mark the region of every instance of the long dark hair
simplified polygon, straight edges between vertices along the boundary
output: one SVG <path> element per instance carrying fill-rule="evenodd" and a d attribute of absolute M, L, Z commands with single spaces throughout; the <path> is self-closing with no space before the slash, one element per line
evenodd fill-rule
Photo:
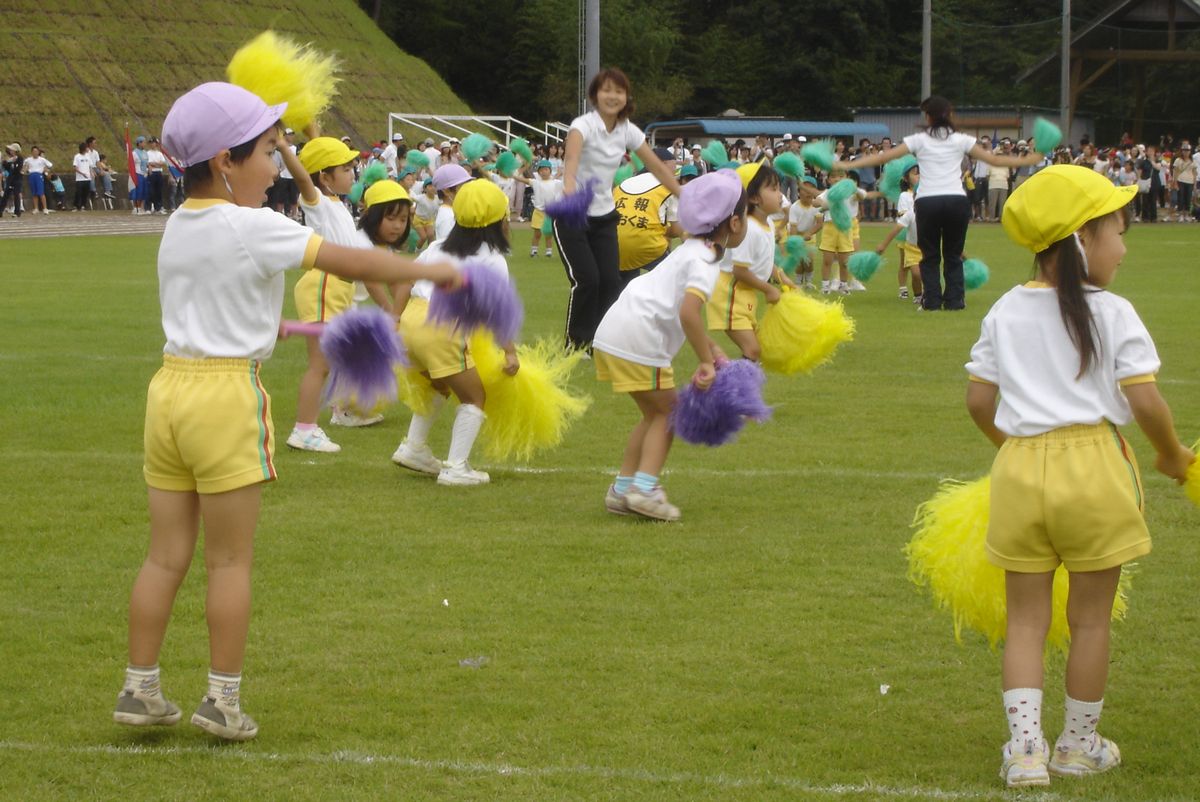
<path fill-rule="evenodd" d="M 762 190 L 780 185 L 780 175 L 769 165 L 763 164 L 748 184 L 745 190 L 747 199 L 759 194 Z M 748 201 L 747 213 L 753 214 L 757 205 Z"/>
<path fill-rule="evenodd" d="M 933 95 L 923 100 L 920 106 L 920 110 L 929 116 L 930 122 L 925 131 L 930 135 L 939 138 L 946 138 L 956 130 L 952 120 L 953 107 L 949 100 L 940 96 Z"/>
<path fill-rule="evenodd" d="M 441 247 L 443 252 L 461 259 L 465 259 L 475 256 L 485 245 L 502 254 L 509 254 L 510 246 L 503 219 L 482 228 L 469 228 L 456 224 L 446 238 Z"/>
<path fill-rule="evenodd" d="M 1053 264 L 1053 274 L 1060 314 L 1071 341 L 1078 349 L 1080 356 L 1080 367 L 1076 379 L 1080 379 L 1100 356 L 1100 345 L 1094 319 L 1086 297 L 1088 293 L 1100 291 L 1085 286 L 1087 279 L 1085 258 L 1076 237 L 1072 235 L 1058 241 L 1034 257 L 1045 273 L 1048 265 Z M 1126 206 L 1112 213 L 1089 221 L 1080 230 L 1093 234 L 1104 226 L 1114 222 L 1114 215 L 1120 215 L 1124 226 L 1128 226 L 1131 214 L 1130 206 Z"/>
<path fill-rule="evenodd" d="M 358 228 L 366 233 L 371 241 L 376 244 L 383 244 L 396 247 L 402 247 L 408 240 L 411 230 L 413 216 L 411 212 L 412 201 L 399 199 L 372 205 L 360 217 L 358 221 Z M 402 204 L 408 204 L 410 210 L 403 233 L 394 243 L 381 243 L 379 236 L 379 227 L 384 218 L 394 213 L 399 209 Z"/>
<path fill-rule="evenodd" d="M 748 199 L 747 192 L 743 189 L 740 197 L 731 215 L 723 220 L 709 232 L 698 235 L 713 244 L 716 258 L 713 262 L 718 262 L 723 258 L 726 248 L 715 240 L 722 239 L 722 234 L 728 234 L 731 220 L 736 217 L 744 219 L 747 215 Z"/>

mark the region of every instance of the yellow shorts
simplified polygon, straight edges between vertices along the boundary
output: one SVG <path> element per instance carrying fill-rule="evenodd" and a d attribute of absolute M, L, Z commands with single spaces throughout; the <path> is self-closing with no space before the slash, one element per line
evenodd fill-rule
<path fill-rule="evenodd" d="M 545 220 L 545 216 L 543 210 L 534 209 L 530 218 L 530 227 L 533 232 L 541 232 Z"/>
<path fill-rule="evenodd" d="M 860 239 L 860 224 L 858 218 L 854 218 L 852 221 L 852 225 L 850 233 L 852 240 L 856 241 Z"/>
<path fill-rule="evenodd" d="M 275 438 L 269 397 L 259 378 L 259 362 L 245 359 L 190 359 L 165 355 L 163 367 L 155 374 L 148 388 L 144 435 L 144 477 L 150 488 L 173 491 L 195 491 L 202 494 L 222 493 L 276 478 L 273 456 Z"/>
<path fill-rule="evenodd" d="M 612 381 L 614 392 L 632 392 L 674 389 L 673 367 L 659 368 L 635 363 L 594 348 L 593 357 L 598 381 Z"/>
<path fill-rule="evenodd" d="M 853 239 L 850 232 L 843 232 L 831 221 L 826 221 L 821 230 L 820 235 L 819 250 L 832 253 L 854 253 Z"/>
<path fill-rule="evenodd" d="M 907 242 L 900 242 L 899 249 L 903 255 L 904 259 L 904 266 L 907 268 L 918 268 L 922 257 L 922 253 L 919 247 L 912 245 Z"/>
<path fill-rule="evenodd" d="M 304 271 L 294 288 L 294 297 L 299 320 L 305 322 L 326 322 L 352 307 L 354 299 L 354 283 L 315 269 Z"/>
<path fill-rule="evenodd" d="M 435 225 L 435 221 L 414 215 L 413 222 L 413 227 L 427 227 Z"/>
<path fill-rule="evenodd" d="M 1115 426 L 1106 422 L 1093 425 L 1072 425 L 1036 436 L 1007 438 L 992 466 L 990 517 L 986 546 L 990 562 L 1014 572 L 1036 573 L 1054 570 L 1061 561 L 1069 571 L 1097 571 L 1112 568 L 1150 552 L 1152 543 L 1143 516 L 1143 487 L 1134 454 Z"/>
<path fill-rule="evenodd" d="M 410 298 L 400 319 L 399 330 L 412 366 L 419 371 L 427 373 L 433 380 L 457 374 L 476 367 L 468 349 L 466 336 L 447 325 L 435 325 L 427 322 L 428 301 L 422 298 Z"/>
<path fill-rule="evenodd" d="M 721 272 L 715 285 L 711 298 L 706 305 L 707 326 L 709 330 L 723 331 L 734 330 L 755 330 L 757 326 L 757 308 L 758 294 L 755 289 L 736 281 L 732 273 Z"/>

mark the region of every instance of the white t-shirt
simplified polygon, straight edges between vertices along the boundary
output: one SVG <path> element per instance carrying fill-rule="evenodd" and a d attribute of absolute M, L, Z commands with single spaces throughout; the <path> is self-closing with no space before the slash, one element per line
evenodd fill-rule
<path fill-rule="evenodd" d="M 864 199 L 867 194 L 866 190 L 859 188 L 856 192 L 844 201 L 851 219 L 857 218 L 858 214 L 858 203 L 860 199 Z M 828 193 L 828 189 L 817 195 L 817 201 L 823 204 L 829 204 Z M 823 220 L 830 223 L 833 219 L 831 211 L 826 207 L 823 211 Z"/>
<path fill-rule="evenodd" d="M 149 173 L 160 172 L 166 167 L 166 160 L 164 155 L 161 150 L 152 149 L 147 151 L 147 164 Z"/>
<path fill-rule="evenodd" d="M 667 368 L 686 340 L 678 315 L 684 298 L 689 291 L 697 292 L 705 302 L 710 298 L 720 270 L 715 254 L 705 240 L 689 239 L 671 253 L 654 269 L 632 280 L 605 314 L 596 332 L 593 343 L 594 348 L 632 362 L 653 367 Z"/>
<path fill-rule="evenodd" d="M 322 193 L 316 205 L 310 206 L 301 198 L 300 203 L 305 216 L 305 224 L 323 238 L 337 245 L 345 247 L 362 247 L 362 241 L 352 215 L 341 201 Z"/>
<path fill-rule="evenodd" d="M 547 203 L 552 203 L 562 198 L 564 193 L 562 180 L 554 178 L 543 180 L 539 178 L 535 178 L 530 181 L 533 192 L 532 202 L 535 209 L 544 211 Z"/>
<path fill-rule="evenodd" d="M 417 257 L 416 261 L 424 263 L 440 261 L 449 262 L 460 268 L 467 261 L 474 263 L 481 263 L 507 277 L 509 274 L 507 262 L 504 254 L 487 246 L 482 250 L 465 260 L 449 254 L 442 249 L 444 243 L 440 240 L 433 243 Z M 411 296 L 430 300 L 435 287 L 434 283 L 428 280 L 422 279 L 414 283 Z"/>
<path fill-rule="evenodd" d="M 283 179 L 294 179 L 294 178 L 287 166 L 286 162 L 283 161 L 281 155 L 278 163 L 280 166 L 280 172 L 279 177 Z M 281 145 L 281 147 L 287 147 L 293 155 L 297 154 L 298 150 L 297 146 L 293 145 Z"/>
<path fill-rule="evenodd" d="M 170 216 L 165 228 L 157 257 L 163 330 L 167 338 L 163 353 L 190 358 L 224 357 L 262 360 L 271 356 L 277 337 L 282 312 L 285 269 L 313 267 L 322 238 L 311 230 L 268 208 L 246 208 L 220 200 L 187 200 Z"/>
<path fill-rule="evenodd" d="M 583 134 L 583 142 L 576 173 L 576 186 L 582 188 L 589 179 L 597 182 L 593 184 L 595 194 L 588 208 L 588 216 L 595 217 L 606 215 L 615 210 L 612 188 L 614 176 L 626 152 L 636 150 L 646 141 L 644 133 L 635 125 L 627 120 L 617 122 L 612 131 L 608 131 L 598 112 L 592 111 L 572 121 L 570 128 Z"/>
<path fill-rule="evenodd" d="M 432 198 L 423 193 L 414 196 L 414 207 L 416 216 L 426 220 L 435 220 L 441 206 L 441 201 L 435 194 Z"/>
<path fill-rule="evenodd" d="M 30 156 L 25 159 L 23 165 L 26 172 L 30 174 L 39 174 L 53 168 L 53 164 L 43 156 L 34 157 Z"/>
<path fill-rule="evenodd" d="M 977 142 L 974 137 L 958 132 L 952 132 L 946 137 L 936 137 L 924 132 L 919 132 L 904 138 L 903 142 L 919 162 L 921 180 L 916 194 L 917 198 L 947 195 L 966 195 L 961 175 L 962 159 Z"/>
<path fill-rule="evenodd" d="M 792 231 L 797 234 L 804 234 L 812 229 L 822 210 L 812 205 L 805 206 L 798 202 L 791 205 L 788 213 L 789 225 Z"/>
<path fill-rule="evenodd" d="M 1056 289 L 1043 285 L 1015 287 L 999 299 L 983 320 L 980 338 L 971 351 L 971 360 L 965 366 L 970 375 L 999 386 L 1000 398 L 995 417 L 996 427 L 1010 436 L 1031 436 L 1073 424 L 1095 424 L 1105 419 L 1119 426 L 1129 423 L 1133 415 L 1118 384 L 1124 380 L 1154 375 L 1161 365 L 1153 341 L 1130 302 L 1116 295 L 1089 287 L 1086 296 L 1098 335 L 1097 359 L 1079 381 L 1079 351 L 1072 342 L 1060 314 Z"/>
<path fill-rule="evenodd" d="M 435 221 L 435 240 L 440 241 L 445 239 L 450 233 L 454 227 L 456 220 L 453 211 L 452 204 L 444 203 L 439 207 Z"/>
<path fill-rule="evenodd" d="M 398 149 L 394 143 L 385 147 L 381 154 L 380 159 L 385 163 L 389 177 L 395 178 L 397 174 Z"/>
<path fill-rule="evenodd" d="M 899 196 L 896 207 L 897 213 L 896 223 L 907 227 L 906 242 L 913 247 L 918 247 L 917 223 L 915 209 L 915 200 L 914 193 L 910 190 L 905 190 Z"/>
<path fill-rule="evenodd" d="M 747 232 L 741 244 L 727 251 L 720 263 L 720 271 L 730 273 L 735 265 L 748 268 L 754 276 L 764 281 L 769 281 L 774 271 L 775 242 L 771 230 L 751 215 L 747 221 Z"/>
<path fill-rule="evenodd" d="M 92 162 L 87 153 L 77 153 L 73 159 L 73 163 L 76 181 L 91 181 Z"/>

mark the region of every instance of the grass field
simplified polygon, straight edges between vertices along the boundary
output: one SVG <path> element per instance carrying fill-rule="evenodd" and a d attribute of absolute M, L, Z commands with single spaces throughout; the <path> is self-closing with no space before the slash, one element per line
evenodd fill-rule
<path fill-rule="evenodd" d="M 847 302 L 859 335 L 812 377 L 771 378 L 766 389 L 776 417 L 718 450 L 676 444 L 664 483 L 685 517 L 678 525 L 654 525 L 605 515 L 601 500 L 635 415 L 633 404 L 581 374 L 596 403 L 560 449 L 524 468 L 490 465 L 492 485 L 453 491 L 395 468 L 388 459 L 407 427 L 408 414 L 396 408 L 378 428 L 335 432 L 344 449 L 338 456 L 278 451 L 279 480 L 263 495 L 244 700 L 263 730 L 246 745 L 219 746 L 189 725 L 149 733 L 120 728 L 109 717 L 124 670 L 127 597 L 148 541 L 141 468 L 143 396 L 161 350 L 153 236 L 0 242 L 5 276 L 2 406 L 0 541 L 0 799 L 810 800 L 1195 799 L 1200 691 L 1195 530 L 1200 514 L 1169 481 L 1145 470 L 1154 552 L 1136 569 L 1129 618 L 1114 630 L 1113 671 L 1102 730 L 1121 745 L 1127 764 L 1106 777 L 1056 782 L 1046 793 L 1005 793 L 996 775 L 1006 728 L 1000 704 L 998 657 L 978 638 L 956 645 L 949 620 L 907 581 L 902 550 L 914 509 L 944 477 L 973 478 L 986 473 L 993 451 L 963 410 L 964 364 L 986 308 L 1007 288 L 1028 277 L 1029 260 L 994 227 L 973 226 L 967 250 L 991 264 L 993 277 L 961 314 L 918 314 L 897 298 L 890 269 Z M 1127 235 L 1130 253 L 1113 289 L 1133 300 L 1156 339 L 1165 366 L 1159 379 L 1185 439 L 1200 434 L 1200 351 L 1194 345 L 1200 227 L 1137 227 Z M 162 658 L 165 691 L 189 713 L 203 693 L 207 658 L 201 562 L 181 590 Z M 560 262 L 527 257 L 528 232 L 519 231 L 510 263 L 528 306 L 527 336 L 557 336 L 567 298 Z M 263 369 L 280 438 L 291 429 L 303 344 L 285 341 Z M 1047 731 L 1053 739 L 1061 722 L 1061 658 L 1048 661 Z M 1145 468 L 1154 455 L 1136 426 L 1126 430 Z M 433 437 L 444 451 L 451 416 L 444 415 Z M 865 244 L 879 241 L 883 228 L 867 226 Z M 689 376 L 693 361 L 685 352 L 676 369 Z"/>

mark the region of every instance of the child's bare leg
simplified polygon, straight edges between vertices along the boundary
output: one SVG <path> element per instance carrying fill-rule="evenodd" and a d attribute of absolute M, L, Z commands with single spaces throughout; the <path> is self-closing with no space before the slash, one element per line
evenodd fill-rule
<path fill-rule="evenodd" d="M 1108 673 L 1111 612 L 1121 570 L 1119 566 L 1102 572 L 1071 572 L 1067 611 L 1071 640 L 1066 669 L 1066 690 L 1069 697 L 1082 701 L 1098 701 L 1103 698 Z"/>
<path fill-rule="evenodd" d="M 643 415 L 645 429 L 637 472 L 659 477 L 674 438 L 669 423 L 669 418 L 676 394 L 674 389 L 633 392 L 632 395 Z"/>
<path fill-rule="evenodd" d="M 923 283 L 918 262 L 910 269 L 912 285 L 912 291 L 915 297 L 923 294 Z"/>
<path fill-rule="evenodd" d="M 199 502 L 197 494 L 191 491 L 179 492 L 148 488 L 150 522 L 150 549 L 133 586 L 130 603 L 129 622 L 129 665 L 148 667 L 157 663 L 176 594 L 190 566 L 199 531 Z"/>
<path fill-rule="evenodd" d="M 1025 573 L 1006 571 L 1007 623 L 1003 659 L 1003 685 L 1004 689 L 1019 688 L 1043 688 L 1043 656 L 1046 636 L 1051 622 L 1053 577 L 1055 572 Z"/>
<path fill-rule="evenodd" d="M 630 434 L 623 456 L 618 476 L 632 478 L 637 471 L 641 461 L 642 447 L 648 428 L 648 421 L 643 417 L 633 429 Z"/>
<path fill-rule="evenodd" d="M 844 283 L 849 282 L 850 278 L 848 267 L 849 253 L 839 253 L 836 255 L 839 266 L 839 280 Z"/>
<path fill-rule="evenodd" d="M 829 281 L 832 274 L 832 267 L 835 257 L 834 253 L 827 251 L 822 251 L 822 281 Z"/>
<path fill-rule="evenodd" d="M 901 251 L 900 258 L 900 262 L 898 270 L 898 284 L 901 289 L 907 289 L 907 278 L 908 270 L 905 263 L 906 261 L 906 257 L 903 251 Z"/>
<path fill-rule="evenodd" d="M 329 367 L 320 348 L 318 337 L 305 337 L 308 354 L 308 366 L 300 382 L 296 418 L 298 424 L 315 424 L 319 413 L 321 392 L 329 372 Z"/>
<path fill-rule="evenodd" d="M 434 385 L 436 390 L 440 386 L 452 391 L 461 404 L 468 404 L 483 408 L 485 400 L 485 393 L 484 388 L 477 372 L 473 367 L 468 370 L 439 379 Z"/>
<path fill-rule="evenodd" d="M 234 675 L 241 674 L 251 609 L 251 574 L 254 536 L 261 502 L 261 483 L 227 492 L 200 496 L 200 508 L 205 530 L 205 560 L 208 577 L 206 613 L 210 637 L 211 669 L 222 673 Z"/>
<path fill-rule="evenodd" d="M 758 361 L 761 354 L 760 346 L 756 336 L 753 330 L 726 330 L 726 334 L 741 351 L 743 356 L 747 359 L 753 361 Z"/>

